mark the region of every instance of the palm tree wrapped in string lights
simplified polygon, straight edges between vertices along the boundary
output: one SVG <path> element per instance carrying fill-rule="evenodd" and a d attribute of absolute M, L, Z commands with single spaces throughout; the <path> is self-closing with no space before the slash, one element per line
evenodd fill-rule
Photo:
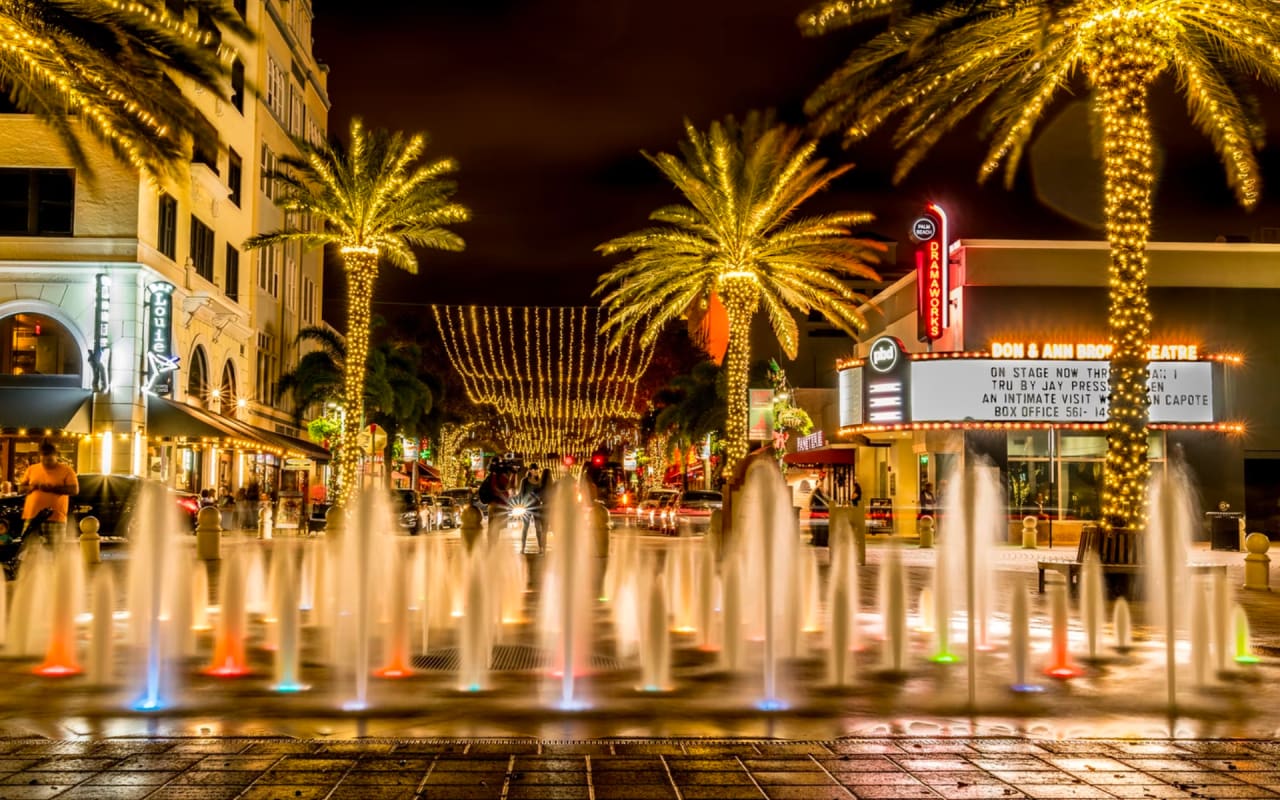
<path fill-rule="evenodd" d="M 842 131 L 847 145 L 862 140 L 894 116 L 902 118 L 892 140 L 904 153 L 894 178 L 901 179 L 959 122 L 984 107 L 992 145 L 978 175 L 984 180 L 1004 164 L 1006 183 L 1011 184 L 1019 161 L 1052 101 L 1083 78 L 1101 132 L 1106 230 L 1110 251 L 1109 337 L 1111 342 L 1108 438 L 1102 516 L 1109 527 L 1144 527 L 1148 468 L 1148 342 L 1150 327 L 1146 250 L 1152 218 L 1153 144 L 1149 92 L 1161 74 L 1171 73 L 1185 98 L 1193 124 L 1209 138 L 1225 166 L 1227 180 L 1241 206 L 1252 209 L 1259 197 L 1260 183 L 1256 152 L 1262 143 L 1259 106 L 1243 88 L 1250 79 L 1280 87 L 1280 20 L 1272 0 L 1013 0 L 837 0 L 817 4 L 798 19 L 802 31 L 813 36 L 886 18 L 889 25 L 859 48 L 809 99 L 808 108 L 822 132 Z"/>
<path fill-rule="evenodd" d="M 867 262 L 877 260 L 880 244 L 854 236 L 853 229 L 872 220 L 870 214 L 846 211 L 796 219 L 798 208 L 852 167 L 827 168 L 826 159 L 816 157 L 816 143 L 762 114 L 753 113 L 740 123 L 731 117 L 702 132 L 686 121 L 687 140 L 680 144 L 680 154 L 646 154 L 683 196 L 685 203 L 662 207 L 649 214 L 654 226 L 612 240 L 596 248 L 605 255 L 629 253 L 630 257 L 603 276 L 596 289 L 609 316 L 604 327 L 616 341 L 642 325 L 641 344 L 652 344 L 664 326 L 697 305 L 719 298 L 727 312 L 729 331 L 725 360 L 727 405 L 724 475 L 731 475 L 748 450 L 748 379 L 751 321 L 762 306 L 786 355 L 794 359 L 798 345 L 798 327 L 792 313 L 817 310 L 835 325 L 854 336 L 866 324 L 857 307 L 864 298 L 841 279 L 878 280 Z"/>
<path fill-rule="evenodd" d="M 469 220 L 469 209 L 451 200 L 457 184 L 447 177 L 458 168 L 454 159 L 442 158 L 419 163 L 426 145 L 426 136 L 365 129 L 359 119 L 352 120 L 348 147 L 296 141 L 300 156 L 281 158 L 281 168 L 274 176 L 284 187 L 279 205 L 295 220 L 314 219 L 319 225 L 294 225 L 250 238 L 245 247 L 260 248 L 295 241 L 309 247 L 338 245 L 347 282 L 347 323 L 342 393 L 346 421 L 336 450 L 339 467 L 338 504 L 345 506 L 355 489 L 361 452 L 357 438 L 364 415 L 365 381 L 368 360 L 373 289 L 382 261 L 415 274 L 419 263 L 413 247 L 455 251 L 464 250 L 464 240 L 446 226 Z"/>

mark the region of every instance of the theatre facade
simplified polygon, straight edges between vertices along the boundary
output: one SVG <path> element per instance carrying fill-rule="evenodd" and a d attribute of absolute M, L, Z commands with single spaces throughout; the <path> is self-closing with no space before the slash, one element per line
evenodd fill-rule
<path fill-rule="evenodd" d="M 945 504 L 950 473 L 977 458 L 996 464 L 1003 475 L 1012 527 L 1026 514 L 1040 517 L 1042 542 L 1050 532 L 1057 542 L 1072 542 L 1084 523 L 1099 519 L 1108 395 L 1107 248 L 1104 242 L 997 241 L 969 240 L 930 251 L 923 241 L 918 269 L 871 300 L 864 309 L 873 326 L 852 357 L 837 364 L 840 440 L 858 445 L 857 474 L 865 496 L 893 508 L 898 532 L 914 531 L 921 490 L 929 482 Z M 1280 360 L 1275 353 L 1280 321 L 1280 245 L 1152 243 L 1149 249 L 1149 284 L 1153 318 L 1150 341 L 1150 457 L 1155 473 L 1186 465 L 1203 511 L 1245 512 L 1248 528 L 1280 535 Z"/>

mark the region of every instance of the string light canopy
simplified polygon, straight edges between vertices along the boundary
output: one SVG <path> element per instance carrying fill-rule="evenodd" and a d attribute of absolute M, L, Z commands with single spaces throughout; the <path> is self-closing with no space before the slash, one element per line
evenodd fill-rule
<path fill-rule="evenodd" d="M 550 453 L 585 455 L 639 418 L 634 402 L 635 389 L 652 358 L 653 344 L 641 344 L 638 331 L 625 335 L 611 348 L 607 337 L 600 332 L 600 312 L 594 307 L 522 307 L 433 306 L 433 312 L 450 361 L 461 377 L 471 402 L 494 409 L 508 447 L 514 451 L 540 456 Z"/>

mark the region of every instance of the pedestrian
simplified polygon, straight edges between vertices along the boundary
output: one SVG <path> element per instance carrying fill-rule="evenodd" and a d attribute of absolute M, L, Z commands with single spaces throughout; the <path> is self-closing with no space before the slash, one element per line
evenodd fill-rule
<path fill-rule="evenodd" d="M 936 504 L 936 499 L 931 482 L 926 481 L 923 485 L 920 494 L 918 519 L 924 516 L 933 516 Z"/>
<path fill-rule="evenodd" d="M 24 538 L 34 520 L 38 520 L 45 542 L 51 544 L 60 543 L 66 528 L 70 496 L 79 492 L 78 478 L 72 468 L 58 460 L 55 446 L 49 440 L 44 440 L 39 447 L 40 460 L 27 468 L 20 485 L 27 494 L 23 510 Z"/>
<path fill-rule="evenodd" d="M 858 506 L 862 497 L 862 490 L 860 485 L 856 478 L 854 478 L 852 484 L 852 493 L 851 498 L 853 506 Z"/>
<path fill-rule="evenodd" d="M 539 554 L 545 553 L 545 524 L 544 520 L 546 495 L 551 481 L 550 468 L 538 473 L 536 464 L 531 464 L 530 471 L 532 477 L 526 478 L 521 488 L 520 501 L 525 509 L 522 518 L 521 552 L 525 552 L 528 531 L 531 523 L 534 527 Z"/>

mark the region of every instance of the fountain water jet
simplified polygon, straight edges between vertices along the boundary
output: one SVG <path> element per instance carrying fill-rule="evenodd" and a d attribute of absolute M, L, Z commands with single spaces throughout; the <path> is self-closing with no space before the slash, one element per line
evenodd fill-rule
<path fill-rule="evenodd" d="M 899 546 L 896 540 L 891 540 L 886 551 L 880 595 L 882 599 L 881 617 L 884 627 L 885 642 L 884 653 L 884 667 L 893 673 L 898 674 L 905 672 L 908 642 L 906 614 L 906 580 L 902 564 Z"/>
<path fill-rule="evenodd" d="M 250 673 L 246 650 L 246 642 L 248 625 L 244 579 L 244 548 L 240 547 L 231 550 L 223 560 L 219 593 L 220 599 L 220 613 L 212 660 L 205 673 L 220 677 L 239 677 Z"/>
<path fill-rule="evenodd" d="M 1235 648 L 1234 662 L 1238 664 L 1256 664 L 1261 660 L 1253 653 L 1250 638 L 1250 628 L 1247 615 L 1242 606 L 1235 604 L 1232 613 Z"/>
<path fill-rule="evenodd" d="M 73 572 L 83 564 L 77 548 L 55 545 L 54 562 L 55 570 L 50 634 L 44 660 L 34 672 L 45 677 L 62 677 L 80 674 L 82 670 L 76 655 L 76 598 L 75 589 L 77 582 Z"/>
<path fill-rule="evenodd" d="M 583 708 L 587 703 L 577 684 L 577 678 L 588 673 L 591 642 L 592 611 L 597 593 L 593 591 L 594 539 L 588 526 L 587 509 L 580 503 L 578 489 L 572 480 L 560 480 L 552 488 L 547 518 L 554 543 L 549 541 L 545 583 L 547 592 L 541 616 L 541 628 L 551 656 L 551 676 L 559 678 L 558 707 L 568 710 Z"/>
<path fill-rule="evenodd" d="M 667 579 L 663 576 L 662 561 L 659 553 L 651 551 L 643 555 L 637 595 L 647 599 L 639 623 L 641 634 L 640 650 L 641 672 L 641 691 L 652 692 L 661 692 L 670 690 L 671 647 L 668 629 L 668 607 L 666 591 Z M 668 569 L 679 568 L 667 561 Z"/>
<path fill-rule="evenodd" d="M 1123 595 L 1116 600 L 1113 610 L 1113 630 L 1116 642 L 1115 647 L 1117 651 L 1122 654 L 1127 653 L 1132 648 L 1131 631 L 1131 613 L 1128 601 Z"/>
<path fill-rule="evenodd" d="M 291 548 L 281 540 L 275 540 L 273 556 L 273 568 L 276 574 L 274 603 L 278 629 L 276 648 L 274 655 L 275 682 L 272 688 L 278 692 L 299 692 L 309 688 L 300 681 L 300 617 L 298 598 L 298 571 L 294 566 L 294 555 Z"/>
<path fill-rule="evenodd" d="M 1081 573 L 1079 590 L 1081 621 L 1084 629 L 1089 659 L 1095 661 L 1098 657 L 1098 647 L 1105 605 L 1101 562 L 1097 554 L 1091 551 L 1086 554 Z"/>
<path fill-rule="evenodd" d="M 846 685 L 855 679 L 856 666 L 854 654 L 858 647 L 858 580 L 853 543 L 853 531 L 848 519 L 849 513 L 842 509 L 830 523 L 830 548 L 831 568 L 828 589 L 830 621 L 828 636 L 828 680 L 835 685 Z"/>
<path fill-rule="evenodd" d="M 1010 631 L 1010 655 L 1013 667 L 1014 679 L 1011 689 L 1015 692 L 1026 693 L 1043 691 L 1043 687 L 1028 682 L 1029 644 L 1029 619 L 1025 588 L 1016 586 L 1012 597 Z"/>
<path fill-rule="evenodd" d="M 95 686 L 104 686 L 112 684 L 113 676 L 114 638 L 113 634 L 114 589 L 114 581 L 110 570 L 100 568 L 95 572 L 92 582 L 92 612 L 93 618 L 90 636 L 87 677 L 89 684 Z"/>

